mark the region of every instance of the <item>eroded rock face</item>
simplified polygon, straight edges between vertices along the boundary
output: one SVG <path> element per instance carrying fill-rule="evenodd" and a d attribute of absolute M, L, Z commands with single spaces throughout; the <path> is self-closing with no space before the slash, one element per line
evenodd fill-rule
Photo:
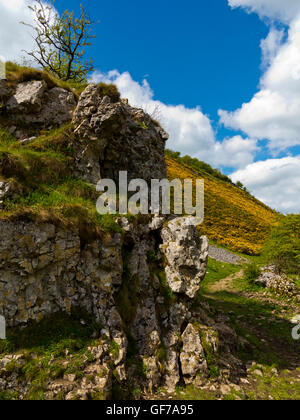
<path fill-rule="evenodd" d="M 43 95 L 47 88 L 46 82 L 42 81 L 32 81 L 18 84 L 15 94 L 10 98 L 6 105 L 9 113 L 20 114 L 24 114 L 37 113 L 41 111 Z"/>
<path fill-rule="evenodd" d="M 166 178 L 166 168 L 164 156 L 165 142 L 169 138 L 159 124 L 154 122 L 151 117 L 139 109 L 133 108 L 124 102 L 112 103 L 108 97 L 102 97 L 100 88 L 96 85 L 89 85 L 81 96 L 74 114 L 73 120 L 74 128 L 78 141 L 78 151 L 76 159 L 76 170 L 85 181 L 95 184 L 102 178 L 107 178 L 119 181 L 119 171 L 128 171 L 128 180 L 139 178 L 146 180 Z"/>
<path fill-rule="evenodd" d="M 162 231 L 163 244 L 162 249 L 166 257 L 167 263 L 166 269 L 167 281 L 172 291 L 176 293 L 182 293 L 190 298 L 194 298 L 199 290 L 202 281 L 206 273 L 206 268 L 208 256 L 209 243 L 206 237 L 199 237 L 197 229 L 195 225 L 191 224 L 190 218 L 176 218 L 167 225 Z"/>
<path fill-rule="evenodd" d="M 58 126 L 71 121 L 74 109 L 76 105 L 76 100 L 73 93 L 61 88 L 57 87 L 49 89 L 45 81 L 31 81 L 18 84 L 15 92 L 6 102 L 7 115 L 15 119 L 16 122 L 21 121 L 24 126 L 21 130 L 13 129 L 12 134 L 18 138 L 24 138 L 30 136 L 32 127 L 48 128 Z M 0 92 L 1 94 L 1 85 Z"/>
<path fill-rule="evenodd" d="M 115 282 L 119 284 L 122 275 L 121 240 L 121 235 L 108 236 L 104 241 L 99 240 L 89 243 L 83 249 L 79 234 L 58 228 L 51 224 L 16 223 L 1 221 L 0 226 L 1 237 L 0 250 L 0 311 L 5 317 L 9 326 L 15 326 L 28 323 L 29 321 L 38 320 L 47 315 L 61 311 L 69 313 L 72 307 L 81 306 L 93 315 L 104 324 L 121 322 L 117 317 L 112 321 L 112 295 Z"/>
<path fill-rule="evenodd" d="M 191 324 L 193 299 L 189 295 L 196 294 L 196 284 L 193 285 L 193 293 L 183 293 L 176 290 L 170 301 L 170 288 L 163 280 L 165 275 L 163 254 L 160 248 L 161 236 L 166 240 L 163 224 L 164 219 L 159 217 L 150 218 L 129 224 L 126 218 L 119 219 L 119 224 L 124 230 L 124 234 L 108 234 L 98 239 L 87 241 L 77 232 L 72 232 L 46 223 L 38 225 L 27 222 L 0 221 L 1 242 L 0 247 L 0 314 L 5 316 L 8 326 L 26 325 L 30 321 L 38 321 L 47 315 L 59 312 L 70 312 L 72 308 L 80 307 L 93 314 L 95 318 L 106 329 L 102 333 L 117 344 L 118 353 L 113 355 L 114 370 L 118 373 L 120 381 L 150 392 L 164 385 L 171 393 L 182 378 L 188 383 L 192 383 L 197 376 L 207 374 L 207 367 L 199 333 Z M 190 227 L 177 230 L 171 227 L 173 241 L 180 243 L 188 238 L 190 247 L 197 247 L 199 243 Z M 69 398 L 85 398 L 93 388 L 87 383 L 76 387 L 69 386 Z M 128 350 L 128 334 L 134 342 L 137 354 L 131 362 L 130 367 L 125 364 Z M 111 368 L 108 362 L 107 349 L 105 346 L 102 353 L 107 355 L 98 365 Z M 207 248 L 201 248 L 198 253 L 200 259 L 205 265 Z M 59 383 L 48 389 L 51 396 L 60 390 Z M 107 379 L 101 382 L 106 390 L 111 380 Z M 178 226 L 186 226 L 184 221 L 177 220 Z M 141 371 L 141 362 L 145 373 L 141 376 L 136 373 Z M 88 368 L 96 372 L 99 367 L 95 365 Z M 198 291 L 200 286 L 200 280 L 197 284 Z M 202 237 L 200 244 L 205 243 Z"/>
<path fill-rule="evenodd" d="M 208 369 L 204 351 L 201 341 L 200 335 L 197 327 L 189 324 L 182 335 L 183 346 L 182 351 L 180 355 L 181 366 L 184 379 L 186 384 L 191 384 L 195 379 L 197 375 L 208 374 Z"/>
<path fill-rule="evenodd" d="M 80 307 L 92 314 L 103 327 L 99 345 L 88 350 L 89 356 L 85 358 L 82 379 L 75 380 L 74 376 L 68 375 L 61 380 L 48 382 L 45 397 L 52 400 L 63 393 L 66 399 L 90 399 L 95 392 L 104 398 L 110 398 L 114 378 L 128 390 L 137 388 L 146 393 L 153 392 L 162 386 L 171 394 L 180 381 L 197 386 L 207 379 L 209 368 L 207 358 L 217 366 L 224 366 L 226 371 L 240 367 L 239 363 L 229 352 L 237 346 L 237 337 L 226 324 L 226 320 L 210 313 L 209 306 L 195 300 L 185 293 L 173 291 L 165 280 L 164 256 L 160 246 L 165 234 L 161 232 L 168 228 L 161 218 L 155 217 L 129 223 L 126 218 L 119 219 L 119 223 L 125 234 L 108 234 L 98 239 L 86 240 L 77 232 L 73 232 L 48 224 L 37 225 L 27 222 L 0 222 L 1 241 L 0 246 L 0 314 L 5 316 L 8 326 L 26 325 L 31 320 L 38 321 L 47 315 L 59 312 L 70 312 L 73 307 Z M 0 391 L 16 386 L 24 397 L 31 386 L 22 380 L 22 370 L 13 371 L 9 377 L 5 369 L 5 360 L 0 360 Z M 190 247 L 196 247 L 197 242 L 189 227 L 184 231 L 171 228 L 173 241 L 181 243 L 182 238 L 188 237 Z M 207 250 L 205 246 L 200 260 L 205 260 Z M 96 381 L 90 381 L 93 375 L 97 376 Z M 186 226 L 184 220 L 177 225 Z M 222 357 L 218 356 L 222 348 Z M 113 353 L 111 345 L 114 341 Z"/>

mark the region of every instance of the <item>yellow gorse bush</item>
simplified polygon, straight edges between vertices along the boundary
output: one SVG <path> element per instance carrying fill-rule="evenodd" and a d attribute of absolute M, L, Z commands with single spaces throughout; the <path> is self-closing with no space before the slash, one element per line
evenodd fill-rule
<path fill-rule="evenodd" d="M 186 166 L 167 156 L 166 159 L 168 175 L 169 180 L 176 179 L 192 179 L 203 178 L 205 181 L 205 218 L 204 222 L 200 227 L 201 233 L 206 235 L 212 240 L 223 246 L 235 251 L 251 255 L 259 255 L 271 229 L 278 222 L 278 214 L 246 192 L 241 190 L 235 186 L 218 179 L 204 172 L 198 173 Z"/>

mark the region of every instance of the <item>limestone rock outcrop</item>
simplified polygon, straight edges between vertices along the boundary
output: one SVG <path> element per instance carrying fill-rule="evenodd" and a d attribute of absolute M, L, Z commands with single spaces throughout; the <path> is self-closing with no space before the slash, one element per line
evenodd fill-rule
<path fill-rule="evenodd" d="M 119 380 L 129 382 L 151 392 L 160 386 L 164 386 L 173 391 L 183 376 L 186 383 L 191 383 L 199 375 L 207 375 L 207 366 L 199 332 L 191 324 L 193 299 L 200 287 L 200 272 L 197 276 L 197 285 L 193 284 L 192 293 L 188 293 L 189 288 L 185 289 L 186 294 L 177 289 L 174 294 L 165 279 L 164 264 L 164 255 L 160 248 L 166 237 L 161 231 L 168 227 L 163 227 L 163 218 L 149 218 L 131 224 L 125 217 L 118 220 L 125 234 L 113 233 L 88 241 L 79 232 L 69 231 L 49 223 L 37 225 L 30 222 L 18 222 L 0 221 L 1 242 L 0 247 L 0 313 L 4 315 L 9 327 L 25 326 L 32 321 L 38 321 L 48 315 L 59 312 L 71 313 L 72 309 L 78 307 L 83 308 L 105 327 L 107 335 L 118 344 L 118 354 L 114 356 L 114 365 L 120 376 Z M 195 234 L 191 235 L 191 227 L 177 230 L 170 227 L 174 240 L 186 245 L 187 254 L 196 257 L 194 248 L 199 246 Z M 205 264 L 208 246 L 202 237 L 197 255 L 201 261 L 201 277 L 205 276 Z M 128 333 L 135 344 L 138 354 L 129 368 L 126 364 L 126 356 L 128 352 Z M 146 372 L 145 377 L 141 378 L 134 372 L 138 367 L 141 359 Z M 172 227 L 175 221 L 170 221 Z"/>
<path fill-rule="evenodd" d="M 5 105 L 8 117 L 14 120 L 15 124 L 22 123 L 22 129 L 17 129 L 17 126 L 11 128 L 11 133 L 16 137 L 22 139 L 31 135 L 33 128 L 38 128 L 42 129 L 55 127 L 71 121 L 74 109 L 76 105 L 76 99 L 74 93 L 59 87 L 55 87 L 49 88 L 45 81 L 28 81 L 30 82 L 19 83 L 16 88 L 15 92 L 10 91 L 8 92 L 4 85 L 0 86 L 0 97 L 3 90 L 6 98 Z"/>
<path fill-rule="evenodd" d="M 177 218 L 170 222 L 162 231 L 163 244 L 162 249 L 167 260 L 166 269 L 167 282 L 172 291 L 176 293 L 183 293 L 190 298 L 194 298 L 199 290 L 200 285 L 205 275 L 208 256 L 209 243 L 207 237 L 200 237 L 196 227 L 191 221 L 191 218 Z"/>
<path fill-rule="evenodd" d="M 72 307 L 81 306 L 94 315 L 104 325 L 111 321 L 106 317 L 112 315 L 110 308 L 114 283 L 120 283 L 122 274 L 121 244 L 121 235 L 108 236 L 102 241 L 98 240 L 89 244 L 83 248 L 79 232 L 73 232 L 58 228 L 51 224 L 42 224 L 38 225 L 33 223 L 0 221 L 1 242 L 0 247 L 0 312 L 5 316 L 8 326 L 26 325 L 30 321 L 39 320 L 45 316 L 61 311 L 69 313 Z"/>
<path fill-rule="evenodd" d="M 208 368 L 203 347 L 201 342 L 201 338 L 198 331 L 196 327 L 191 324 L 189 324 L 182 335 L 183 345 L 182 351 L 180 355 L 181 366 L 184 379 L 186 384 L 192 384 L 198 374 L 208 374 Z"/>
<path fill-rule="evenodd" d="M 120 170 L 128 172 L 128 179 L 143 179 L 147 181 L 166 178 L 166 168 L 164 155 L 165 145 L 168 136 L 158 123 L 154 122 L 151 117 L 140 109 L 133 108 L 125 102 L 112 103 L 109 97 L 103 97 L 99 85 L 89 85 L 81 95 L 73 117 L 73 123 L 78 145 L 78 150 L 76 158 L 76 172 L 87 182 L 96 184 L 100 178 L 109 178 L 118 182 Z"/>

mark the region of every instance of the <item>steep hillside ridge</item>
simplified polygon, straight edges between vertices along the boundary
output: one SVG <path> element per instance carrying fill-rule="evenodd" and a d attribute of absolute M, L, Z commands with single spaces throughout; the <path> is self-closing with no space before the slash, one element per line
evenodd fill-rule
<path fill-rule="evenodd" d="M 195 179 L 200 178 L 205 180 L 205 218 L 204 223 L 200 226 L 201 233 L 206 235 L 212 240 L 235 251 L 247 254 L 254 255 L 259 254 L 271 228 L 277 222 L 278 214 L 246 192 L 229 183 L 216 178 L 204 171 L 198 172 L 168 156 L 166 156 L 168 179 Z"/>

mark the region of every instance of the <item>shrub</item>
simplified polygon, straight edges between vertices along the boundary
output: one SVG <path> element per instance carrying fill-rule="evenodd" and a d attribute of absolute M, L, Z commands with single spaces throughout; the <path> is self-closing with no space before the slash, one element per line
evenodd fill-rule
<path fill-rule="evenodd" d="M 247 266 L 245 270 L 245 276 L 248 281 L 253 282 L 260 276 L 261 272 L 260 268 L 259 267 L 256 263 L 252 263 L 248 265 Z"/>
<path fill-rule="evenodd" d="M 276 265 L 276 267 L 279 273 L 294 274 L 300 274 L 300 215 L 292 214 L 287 216 L 283 216 L 280 221 L 278 227 L 274 228 L 272 231 L 269 239 L 265 245 L 264 250 L 264 254 L 268 262 Z"/>

